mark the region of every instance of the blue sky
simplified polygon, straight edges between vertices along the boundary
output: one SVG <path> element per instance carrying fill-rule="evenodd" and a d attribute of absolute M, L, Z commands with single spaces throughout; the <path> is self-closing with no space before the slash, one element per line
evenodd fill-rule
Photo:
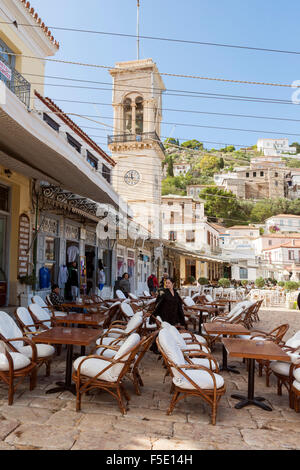
<path fill-rule="evenodd" d="M 293 0 L 284 3 L 278 0 L 226 0 L 141 0 L 140 35 L 210 42 L 243 45 L 254 47 L 300 51 L 299 32 L 300 2 Z M 218 148 L 227 144 L 254 145 L 259 137 L 288 137 L 290 142 L 300 141 L 300 107 L 291 103 L 293 89 L 276 87 L 242 85 L 182 78 L 163 77 L 167 89 L 289 100 L 290 104 L 274 104 L 169 95 L 167 90 L 163 97 L 163 107 L 190 111 L 241 114 L 292 119 L 299 119 L 299 122 L 240 117 L 211 115 L 165 110 L 163 114 L 162 140 L 168 136 L 177 137 L 182 141 L 194 138 L 204 142 L 206 147 Z M 283 54 L 149 40 L 141 40 L 141 58 L 153 58 L 161 72 L 264 82 L 273 82 L 290 84 L 295 80 L 300 80 L 300 55 Z M 32 0 L 32 4 L 48 27 L 63 27 L 132 34 L 136 33 L 136 0 L 50 0 Z M 59 79 L 46 79 L 46 83 L 60 86 L 46 86 L 45 94 L 53 99 L 66 112 L 95 115 L 97 120 L 112 125 L 111 90 L 111 78 L 107 70 L 50 63 L 46 67 L 46 75 L 85 80 L 106 82 L 102 84 L 77 83 Z M 52 33 L 60 43 L 60 49 L 54 58 L 111 66 L 116 62 L 136 59 L 136 39 L 62 31 L 52 28 Z M 106 137 L 112 130 L 80 118 L 72 118 L 106 150 Z M 102 102 L 101 105 L 70 103 L 61 100 Z M 206 128 L 196 126 L 208 126 L 244 129 L 245 131 Z M 80 89 L 73 86 L 107 88 L 103 90 Z M 98 129 L 86 129 L 94 126 Z M 211 142 L 223 143 L 218 145 Z"/>

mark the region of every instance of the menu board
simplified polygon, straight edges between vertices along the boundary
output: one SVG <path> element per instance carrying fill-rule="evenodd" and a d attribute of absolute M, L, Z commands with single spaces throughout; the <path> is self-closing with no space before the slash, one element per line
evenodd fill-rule
<path fill-rule="evenodd" d="M 29 253 L 30 235 L 30 222 L 29 217 L 25 214 L 21 214 L 19 218 L 19 240 L 18 263 L 18 276 L 25 276 L 28 272 Z"/>

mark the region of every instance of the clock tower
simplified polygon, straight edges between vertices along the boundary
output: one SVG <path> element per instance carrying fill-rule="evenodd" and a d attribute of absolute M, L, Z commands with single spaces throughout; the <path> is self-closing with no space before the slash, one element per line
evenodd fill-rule
<path fill-rule="evenodd" d="M 114 134 L 108 137 L 108 145 L 116 164 L 113 170 L 113 186 L 120 196 L 126 201 L 133 211 L 135 220 L 153 233 L 156 237 L 160 238 L 160 217 L 162 162 L 164 158 L 164 148 L 160 139 L 160 125 L 162 117 L 162 93 L 165 87 L 156 65 L 151 59 L 117 63 L 114 69 L 109 70 L 113 80 Z"/>

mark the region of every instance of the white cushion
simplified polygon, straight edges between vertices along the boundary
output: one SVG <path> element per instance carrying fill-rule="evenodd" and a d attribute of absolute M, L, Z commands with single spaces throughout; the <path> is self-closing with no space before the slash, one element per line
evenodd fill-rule
<path fill-rule="evenodd" d="M 32 304 L 30 304 L 29 307 L 30 310 L 33 314 L 39 321 L 46 321 L 43 324 L 44 325 L 45 325 L 49 328 L 51 328 L 51 315 L 48 310 L 43 308 L 39 305 L 36 303 Z M 47 321 L 44 320 L 49 320 Z"/>
<path fill-rule="evenodd" d="M 81 373 L 89 377 L 94 377 L 100 372 L 106 368 L 110 363 L 102 359 L 88 358 L 82 365 L 81 369 Z M 121 360 L 123 361 L 127 360 L 130 355 L 125 352 L 129 352 L 131 348 L 137 345 L 140 339 L 139 335 L 133 332 L 122 345 L 117 353 L 114 358 L 116 360 L 125 354 L 124 358 Z M 99 376 L 99 380 L 114 382 L 117 380 L 125 364 L 120 362 L 115 364 L 102 374 Z M 74 361 L 74 369 L 77 370 L 80 363 L 84 358 L 89 356 L 80 357 Z"/>
<path fill-rule="evenodd" d="M 30 359 L 22 354 L 20 353 L 13 352 L 9 352 L 10 355 L 13 361 L 13 369 L 15 370 L 19 370 L 24 368 L 30 365 L 31 363 Z M 0 356 L 0 371 L 8 371 L 9 369 L 9 364 L 7 358 L 5 354 L 1 353 Z"/>
<path fill-rule="evenodd" d="M 183 301 L 186 306 L 194 306 L 195 304 L 195 303 L 191 297 L 188 296 L 184 298 Z"/>
<path fill-rule="evenodd" d="M 115 327 L 114 327 L 109 331 L 108 336 L 115 339 L 120 337 L 120 336 L 124 334 L 125 330 Z M 103 333 L 107 333 L 108 331 L 108 329 L 104 329 L 103 332 Z"/>
<path fill-rule="evenodd" d="M 293 382 L 293 387 L 296 388 L 300 393 L 300 382 L 296 380 L 294 381 Z"/>
<path fill-rule="evenodd" d="M 210 390 L 214 388 L 213 380 L 209 372 L 202 370 L 197 370 L 185 369 L 184 371 L 188 377 L 189 377 L 201 388 Z M 191 390 L 195 389 L 194 385 L 189 382 L 182 374 L 179 380 L 176 376 L 173 378 L 173 382 L 177 387 Z M 214 373 L 214 376 L 216 380 L 216 389 L 221 388 L 224 384 L 224 380 L 222 376 Z"/>
<path fill-rule="evenodd" d="M 96 340 L 96 344 L 98 345 L 102 344 L 105 345 L 109 345 L 114 342 L 114 344 L 120 344 L 122 342 L 123 344 L 123 340 L 118 340 L 116 343 L 116 338 L 112 337 L 103 337 L 105 338 L 100 338 Z"/>
<path fill-rule="evenodd" d="M 52 355 L 55 353 L 55 349 L 53 346 L 45 344 L 36 344 L 37 352 L 37 357 L 40 358 L 47 357 Z M 32 357 L 32 349 L 30 345 L 27 345 L 17 349 L 22 354 L 31 359 Z"/>
<path fill-rule="evenodd" d="M 136 312 L 130 319 L 127 324 L 125 331 L 125 333 L 128 333 L 137 328 L 142 324 L 143 318 L 143 312 L 139 311 L 140 312 Z"/>
<path fill-rule="evenodd" d="M 16 314 L 23 324 L 27 326 L 29 325 L 33 325 L 33 323 L 34 323 L 30 314 L 27 308 L 23 307 L 18 307 L 16 311 Z M 27 329 L 33 332 L 36 332 L 36 328 L 35 326 L 31 326 Z"/>
<path fill-rule="evenodd" d="M 122 302 L 121 307 L 122 312 L 128 317 L 132 317 L 134 314 L 134 312 L 131 306 L 126 302 Z"/>
<path fill-rule="evenodd" d="M 199 343 L 203 344 L 207 344 L 207 342 L 204 337 L 201 336 L 197 334 L 194 334 L 194 336 Z M 186 339 L 191 339 L 192 337 L 193 336 L 189 333 L 182 333 L 183 338 Z"/>
<path fill-rule="evenodd" d="M 205 358 L 190 358 L 191 361 L 195 364 L 203 366 L 212 370 L 215 370 L 216 368 L 215 362 L 211 361 L 210 363 L 209 359 Z"/>
<path fill-rule="evenodd" d="M 289 376 L 290 367 L 290 363 L 278 361 L 272 361 L 270 365 L 270 368 L 276 373 L 281 374 L 279 375 Z"/>
<path fill-rule="evenodd" d="M 126 299 L 126 297 L 122 291 L 121 290 L 117 290 L 116 293 L 117 297 L 120 299 Z"/>
<path fill-rule="evenodd" d="M 0 332 L 3 337 L 4 337 L 8 340 L 11 338 L 20 338 L 24 337 L 22 332 L 10 315 L 5 312 L 0 312 Z M 23 346 L 23 341 L 13 341 L 11 344 L 17 349 Z"/>
<path fill-rule="evenodd" d="M 299 382 L 300 382 L 300 368 L 296 368 L 298 369 L 294 369 L 293 374 L 294 378 Z"/>
<path fill-rule="evenodd" d="M 159 344 L 169 360 L 178 365 L 182 365 L 186 363 L 182 352 L 168 328 L 162 328 L 159 333 Z M 174 367 L 172 369 L 174 376 L 180 379 L 181 375 Z"/>

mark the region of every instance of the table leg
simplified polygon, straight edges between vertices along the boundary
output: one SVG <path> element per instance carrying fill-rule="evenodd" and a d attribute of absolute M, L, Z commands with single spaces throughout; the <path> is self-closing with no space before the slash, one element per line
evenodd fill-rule
<path fill-rule="evenodd" d="M 76 395 L 76 388 L 74 384 L 72 384 L 72 371 L 73 349 L 73 345 L 71 344 L 67 346 L 66 368 L 65 377 L 65 382 L 56 382 L 57 387 L 55 387 L 46 391 L 46 394 L 62 392 L 66 390 L 67 390 Z"/>
<path fill-rule="evenodd" d="M 225 347 L 223 343 L 222 348 L 222 366 L 220 367 L 220 371 L 226 371 L 238 374 L 240 374 L 240 370 L 236 370 L 236 366 L 231 365 L 231 366 L 228 365 L 227 358 L 227 352 Z M 227 335 L 222 335 L 225 337 L 227 337 Z"/>
<path fill-rule="evenodd" d="M 249 359 L 248 382 L 248 393 L 247 397 L 239 394 L 235 394 L 231 395 L 232 398 L 242 400 L 234 406 L 236 409 L 240 409 L 248 405 L 254 405 L 259 407 L 267 411 L 272 411 L 272 408 L 264 403 L 261 403 L 266 399 L 263 397 L 254 397 L 254 390 L 255 374 L 254 376 L 255 368 L 255 359 Z"/>

